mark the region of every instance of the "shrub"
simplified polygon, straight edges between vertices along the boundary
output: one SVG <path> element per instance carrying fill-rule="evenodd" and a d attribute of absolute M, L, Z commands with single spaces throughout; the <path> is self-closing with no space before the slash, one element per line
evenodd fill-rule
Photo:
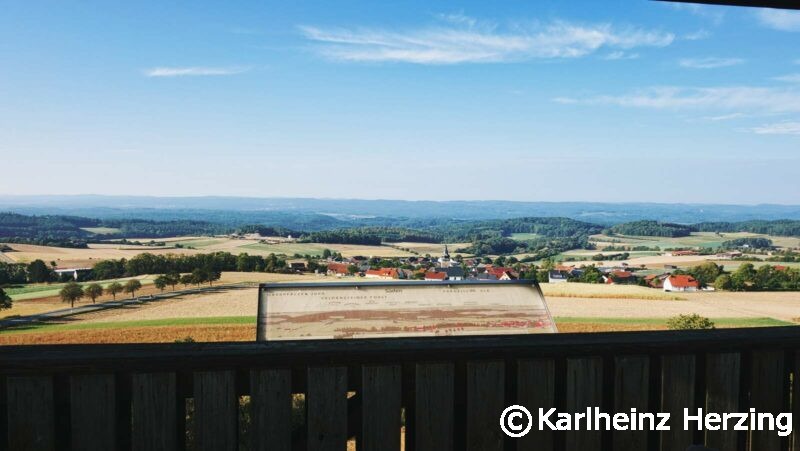
<path fill-rule="evenodd" d="M 714 323 L 709 319 L 696 314 L 690 314 L 688 315 L 679 315 L 668 319 L 667 324 L 668 329 L 673 330 L 691 330 L 710 329 L 714 329 L 715 327 Z"/>

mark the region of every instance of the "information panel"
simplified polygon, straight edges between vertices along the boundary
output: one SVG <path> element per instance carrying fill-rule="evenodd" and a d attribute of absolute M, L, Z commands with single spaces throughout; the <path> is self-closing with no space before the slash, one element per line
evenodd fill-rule
<path fill-rule="evenodd" d="M 557 331 L 539 287 L 534 281 L 518 280 L 517 281 L 391 282 L 262 284 L 260 288 L 257 340 L 336 339 L 392 337 L 515 334 L 553 333 Z"/>

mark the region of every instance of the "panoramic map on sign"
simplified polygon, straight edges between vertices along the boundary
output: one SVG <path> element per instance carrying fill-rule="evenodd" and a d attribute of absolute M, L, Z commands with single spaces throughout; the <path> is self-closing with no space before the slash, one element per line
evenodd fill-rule
<path fill-rule="evenodd" d="M 258 324 L 258 340 L 331 339 L 354 338 L 432 336 L 550 333 L 557 331 L 539 287 L 534 281 L 519 281 L 432 283 L 419 282 L 324 284 L 263 284 L 260 290 Z"/>

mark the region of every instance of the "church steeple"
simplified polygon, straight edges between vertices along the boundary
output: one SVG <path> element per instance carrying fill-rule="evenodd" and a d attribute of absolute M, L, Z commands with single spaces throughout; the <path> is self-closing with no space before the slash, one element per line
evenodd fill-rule
<path fill-rule="evenodd" d="M 448 258 L 449 260 L 450 256 L 448 251 L 448 247 L 446 244 L 445 246 L 443 256 L 444 258 Z"/>

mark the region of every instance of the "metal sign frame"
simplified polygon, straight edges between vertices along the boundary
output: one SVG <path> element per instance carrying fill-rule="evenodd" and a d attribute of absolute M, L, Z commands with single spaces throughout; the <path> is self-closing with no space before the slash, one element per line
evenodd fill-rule
<path fill-rule="evenodd" d="M 526 279 L 516 280 L 472 280 L 450 281 L 367 281 L 341 282 L 303 282 L 281 283 L 259 283 L 259 291 L 256 341 L 267 341 L 268 290 L 273 289 L 310 288 L 350 288 L 373 287 L 433 286 L 440 287 L 457 286 L 461 287 L 468 286 L 499 286 L 518 285 L 529 286 L 535 290 L 543 301 L 544 308 L 552 323 L 553 329 L 558 331 L 543 293 L 537 281 Z"/>

